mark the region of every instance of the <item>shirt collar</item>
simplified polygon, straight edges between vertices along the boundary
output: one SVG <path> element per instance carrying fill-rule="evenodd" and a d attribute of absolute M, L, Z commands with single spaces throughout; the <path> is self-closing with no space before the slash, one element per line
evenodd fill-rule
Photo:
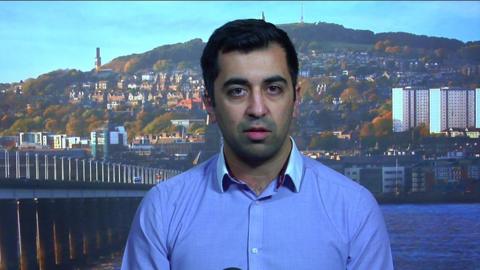
<path fill-rule="evenodd" d="M 302 181 L 303 165 L 303 160 L 302 156 L 295 143 L 292 137 L 289 137 L 292 143 L 292 147 L 286 169 L 283 175 L 289 177 L 293 183 L 294 188 L 296 193 L 300 191 L 300 186 Z M 229 174 L 225 160 L 223 148 L 223 144 L 220 151 L 218 157 L 216 167 L 216 182 L 217 186 L 221 192 L 225 192 L 223 183 L 225 179 L 229 177 Z"/>

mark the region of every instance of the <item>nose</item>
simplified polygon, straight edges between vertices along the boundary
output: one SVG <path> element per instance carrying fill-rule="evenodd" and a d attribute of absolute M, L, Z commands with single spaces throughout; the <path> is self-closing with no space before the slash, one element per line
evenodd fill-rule
<path fill-rule="evenodd" d="M 260 118 L 266 115 L 268 110 L 263 96 L 261 91 L 252 91 L 252 93 L 249 98 L 248 103 L 247 113 L 249 117 L 256 118 Z"/>

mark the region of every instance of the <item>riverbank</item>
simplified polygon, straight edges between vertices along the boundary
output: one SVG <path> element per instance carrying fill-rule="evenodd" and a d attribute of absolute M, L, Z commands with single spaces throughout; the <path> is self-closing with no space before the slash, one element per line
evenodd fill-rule
<path fill-rule="evenodd" d="M 392 194 L 379 194 L 375 196 L 379 204 L 438 204 L 447 203 L 451 204 L 458 203 L 480 203 L 480 193 L 439 193 L 420 193 L 398 194 L 400 195 Z"/>

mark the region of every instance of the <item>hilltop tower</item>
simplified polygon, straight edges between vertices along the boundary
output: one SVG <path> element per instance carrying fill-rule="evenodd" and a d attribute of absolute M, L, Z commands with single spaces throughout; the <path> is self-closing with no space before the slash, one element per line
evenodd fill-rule
<path fill-rule="evenodd" d="M 95 67 L 95 68 L 97 72 L 100 71 L 101 67 L 101 62 L 100 49 L 98 46 L 96 49 Z"/>
<path fill-rule="evenodd" d="M 263 10 L 262 13 L 262 18 L 261 18 L 264 22 L 265 20 L 265 16 Z"/>
<path fill-rule="evenodd" d="M 300 23 L 303 24 L 304 23 L 303 10 L 303 1 L 301 4 L 301 14 Z"/>

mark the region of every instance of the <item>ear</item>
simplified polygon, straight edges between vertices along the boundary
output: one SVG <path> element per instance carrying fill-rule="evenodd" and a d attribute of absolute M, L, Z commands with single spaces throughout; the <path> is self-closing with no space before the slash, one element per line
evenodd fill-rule
<path fill-rule="evenodd" d="M 300 114 L 299 110 L 300 110 L 301 97 L 301 88 L 299 84 L 298 83 L 294 90 L 295 91 L 296 99 L 294 103 L 294 109 L 293 116 L 294 118 L 298 118 Z"/>
<path fill-rule="evenodd" d="M 204 94 L 202 99 L 206 110 L 209 117 L 209 120 L 207 124 L 212 124 L 216 122 L 215 111 L 214 112 L 213 100 L 206 94 Z"/>

